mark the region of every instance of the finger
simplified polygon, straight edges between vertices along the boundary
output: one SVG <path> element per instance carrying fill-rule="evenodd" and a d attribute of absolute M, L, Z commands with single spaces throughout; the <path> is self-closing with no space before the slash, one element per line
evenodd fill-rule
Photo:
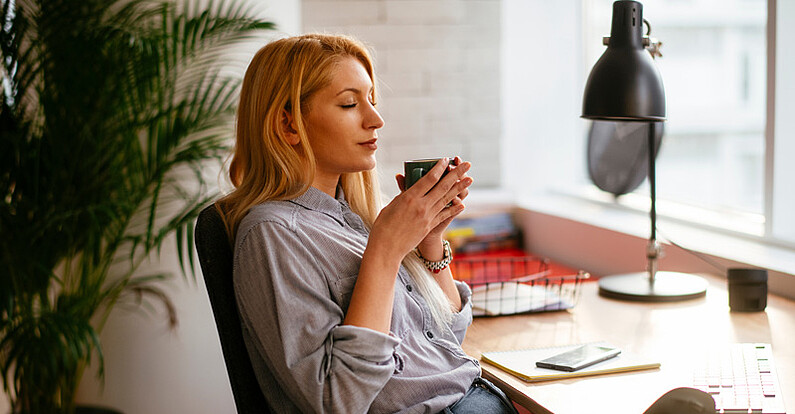
<path fill-rule="evenodd" d="M 445 200 L 445 204 L 451 200 L 451 197 L 446 196 L 449 190 L 455 186 L 458 183 L 462 181 L 466 178 L 466 172 L 471 168 L 471 163 L 467 162 L 462 162 L 461 164 L 453 169 L 443 178 L 439 181 L 437 185 L 432 189 L 428 195 L 430 196 L 432 200 L 438 201 L 444 198 Z"/>
<path fill-rule="evenodd" d="M 452 222 L 455 218 L 455 216 L 452 216 L 442 221 L 437 227 L 438 228 L 440 228 L 443 233 L 446 229 Z"/>
<path fill-rule="evenodd" d="M 431 228 L 435 228 L 441 224 L 448 220 L 452 221 L 455 217 L 459 215 L 464 211 L 465 207 L 464 203 L 457 203 L 449 207 L 445 208 L 437 215 L 436 220 L 436 224 Z"/>
<path fill-rule="evenodd" d="M 409 190 L 418 192 L 422 195 L 427 194 L 439 181 L 443 174 L 446 170 L 449 162 L 448 158 L 444 157 L 439 160 L 425 175 L 414 183 Z M 416 188 L 416 190 L 412 189 Z"/>
<path fill-rule="evenodd" d="M 467 188 L 473 183 L 473 178 L 466 176 L 464 178 L 453 184 L 453 185 L 444 195 L 437 203 L 441 203 L 445 206 L 452 202 L 456 199 L 464 199 L 458 196 L 464 191 L 468 192 Z"/>
<path fill-rule="evenodd" d="M 466 198 L 469 194 L 468 185 L 467 188 L 466 188 L 457 194 L 457 197 L 461 199 L 462 200 Z M 475 180 L 473 179 L 472 179 L 473 181 Z"/>
<path fill-rule="evenodd" d="M 398 186 L 400 191 L 402 192 L 405 191 L 405 176 L 401 174 L 397 174 L 395 177 Z"/>
<path fill-rule="evenodd" d="M 466 198 L 468 196 L 469 192 L 468 188 L 465 189 L 457 195 L 458 198 L 462 200 Z"/>
<path fill-rule="evenodd" d="M 463 199 L 457 196 L 449 203 L 450 206 L 455 205 L 463 204 Z"/>

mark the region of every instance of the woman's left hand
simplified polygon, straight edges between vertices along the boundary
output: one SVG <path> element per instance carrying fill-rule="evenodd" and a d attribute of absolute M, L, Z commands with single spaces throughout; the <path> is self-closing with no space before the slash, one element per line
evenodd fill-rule
<path fill-rule="evenodd" d="M 421 254 L 426 258 L 430 260 L 441 259 L 443 255 L 442 242 L 443 236 L 446 229 L 454 219 L 458 215 L 464 210 L 462 210 L 442 222 L 430 231 L 418 246 Z M 460 205 L 463 206 L 463 201 L 469 194 L 468 188 L 464 188 L 452 201 L 448 208 Z M 396 176 L 397 184 L 401 191 L 405 191 L 405 178 L 401 173 Z M 456 156 L 454 163 L 450 163 L 450 168 L 454 169 L 456 165 L 460 165 L 462 161 L 460 157 Z"/>

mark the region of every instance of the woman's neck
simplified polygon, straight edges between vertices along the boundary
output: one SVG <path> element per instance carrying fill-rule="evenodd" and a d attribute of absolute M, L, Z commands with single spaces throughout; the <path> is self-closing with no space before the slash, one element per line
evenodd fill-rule
<path fill-rule="evenodd" d="M 332 198 L 336 198 L 336 193 L 338 184 L 340 179 L 340 175 L 322 175 L 316 173 L 315 178 L 311 186 L 327 194 Z"/>

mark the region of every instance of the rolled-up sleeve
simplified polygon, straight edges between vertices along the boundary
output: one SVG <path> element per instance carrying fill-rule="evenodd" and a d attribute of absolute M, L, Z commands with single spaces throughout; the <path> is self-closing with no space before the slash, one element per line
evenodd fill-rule
<path fill-rule="evenodd" d="M 400 341 L 396 337 L 365 328 L 342 325 L 344 312 L 331 296 L 332 287 L 313 255 L 315 253 L 297 233 L 281 223 L 262 222 L 239 236 L 235 252 L 234 278 L 236 295 L 250 356 L 264 361 L 290 398 L 302 412 L 358 413 L 367 411 L 376 396 L 391 377 L 395 368 L 393 354 Z"/>
<path fill-rule="evenodd" d="M 466 332 L 473 320 L 471 297 L 472 295 L 472 291 L 466 283 L 459 281 L 455 281 L 461 300 L 461 310 L 453 315 L 453 318 L 451 324 L 451 329 L 457 340 L 459 345 L 463 343 Z"/>

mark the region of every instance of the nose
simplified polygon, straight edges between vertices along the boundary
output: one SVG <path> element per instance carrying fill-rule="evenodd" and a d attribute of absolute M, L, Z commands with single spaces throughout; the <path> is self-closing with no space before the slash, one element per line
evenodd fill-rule
<path fill-rule="evenodd" d="M 381 116 L 377 109 L 374 105 L 368 103 L 368 110 L 364 120 L 365 124 L 365 128 L 370 129 L 378 129 L 382 128 L 385 124 L 384 120 Z"/>

